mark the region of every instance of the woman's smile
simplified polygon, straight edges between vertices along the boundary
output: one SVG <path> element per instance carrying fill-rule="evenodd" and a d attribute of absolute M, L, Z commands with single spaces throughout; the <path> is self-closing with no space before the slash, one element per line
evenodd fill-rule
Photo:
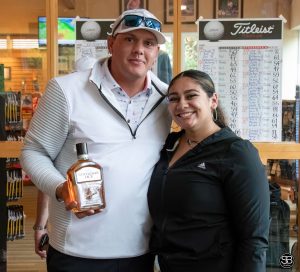
<path fill-rule="evenodd" d="M 182 112 L 178 114 L 177 113 L 177 117 L 185 119 L 185 118 L 189 118 L 196 112 L 194 111 L 190 111 L 186 112 Z"/>

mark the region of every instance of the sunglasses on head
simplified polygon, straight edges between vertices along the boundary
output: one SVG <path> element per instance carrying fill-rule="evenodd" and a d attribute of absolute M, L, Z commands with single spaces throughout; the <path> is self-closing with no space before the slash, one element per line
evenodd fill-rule
<path fill-rule="evenodd" d="M 137 15 L 125 15 L 120 21 L 114 29 L 114 30 L 112 34 L 113 37 L 115 32 L 122 22 L 123 22 L 125 26 L 130 27 L 137 27 L 144 23 L 145 27 L 157 30 L 157 31 L 161 31 L 161 24 L 158 20 L 151 18 L 144 17 Z"/>

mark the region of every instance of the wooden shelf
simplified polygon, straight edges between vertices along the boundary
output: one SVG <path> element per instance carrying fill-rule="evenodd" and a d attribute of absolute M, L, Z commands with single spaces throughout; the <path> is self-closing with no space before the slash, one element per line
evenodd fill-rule
<path fill-rule="evenodd" d="M 293 142 L 286 142 L 274 143 L 261 142 L 257 143 L 253 143 L 258 150 L 261 158 L 264 164 L 268 159 L 300 159 L 300 144 Z M 23 144 L 24 143 L 20 142 L 0 141 L 0 158 L 12 158 L 19 157 Z"/>
<path fill-rule="evenodd" d="M 23 143 L 22 142 L 14 141 L 0 141 L 0 158 L 17 158 L 19 157 L 21 153 L 21 149 L 23 145 Z"/>
<path fill-rule="evenodd" d="M 296 185 L 296 181 L 295 181 L 291 179 L 286 179 L 274 176 L 271 176 L 269 180 L 271 182 L 276 183 L 283 186 L 294 187 Z"/>
<path fill-rule="evenodd" d="M 300 159 L 300 144 L 293 142 L 268 143 L 258 142 L 260 143 L 253 143 L 256 148 L 258 149 L 260 157 L 263 163 L 265 164 L 267 163 L 267 159 Z"/>

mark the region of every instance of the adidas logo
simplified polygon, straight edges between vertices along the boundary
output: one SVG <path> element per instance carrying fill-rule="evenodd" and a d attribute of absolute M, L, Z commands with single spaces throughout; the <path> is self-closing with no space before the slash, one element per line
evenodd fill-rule
<path fill-rule="evenodd" d="M 202 169 L 206 169 L 205 163 L 203 162 L 199 164 L 198 163 L 197 167 Z"/>

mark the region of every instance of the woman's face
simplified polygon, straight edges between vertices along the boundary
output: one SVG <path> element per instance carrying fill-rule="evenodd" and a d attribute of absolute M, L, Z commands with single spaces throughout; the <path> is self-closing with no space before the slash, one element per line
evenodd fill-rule
<path fill-rule="evenodd" d="M 217 95 L 214 93 L 210 99 L 206 93 L 198 83 L 192 79 L 188 77 L 181 77 L 175 81 L 173 85 L 170 87 L 168 95 L 169 103 L 168 109 L 171 114 L 174 121 L 182 128 L 186 130 L 197 131 L 198 129 L 202 129 L 214 124 L 212 117 L 213 110 L 217 108 L 218 102 Z"/>

